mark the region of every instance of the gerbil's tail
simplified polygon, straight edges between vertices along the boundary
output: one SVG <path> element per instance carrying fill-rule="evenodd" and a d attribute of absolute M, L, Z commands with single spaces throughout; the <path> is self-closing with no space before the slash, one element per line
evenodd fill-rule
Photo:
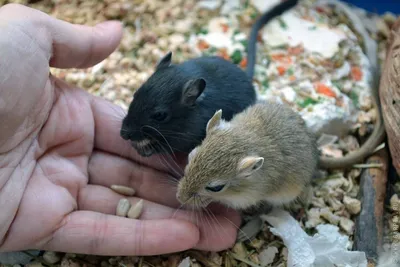
<path fill-rule="evenodd" d="M 320 0 L 314 4 L 325 3 L 332 4 L 343 11 L 347 15 L 359 34 L 361 35 L 365 42 L 366 54 L 370 62 L 370 68 L 372 76 L 372 93 L 373 103 L 376 109 L 377 115 L 377 121 L 374 130 L 366 142 L 356 151 L 348 154 L 341 158 L 331 158 L 321 157 L 319 165 L 323 168 L 328 169 L 343 169 L 352 167 L 352 165 L 361 163 L 367 157 L 373 154 L 377 146 L 378 146 L 383 142 L 386 135 L 386 131 L 383 120 L 381 104 L 380 105 L 379 89 L 381 81 L 381 73 L 378 61 L 377 48 L 376 44 L 369 35 L 362 22 L 357 15 L 352 12 L 345 4 L 338 1 L 330 0 Z M 387 55 L 388 57 L 389 50 L 388 49 Z"/>
<path fill-rule="evenodd" d="M 246 71 L 251 80 L 253 78 L 256 59 L 256 49 L 257 37 L 259 30 L 271 20 L 297 5 L 298 0 L 285 0 L 278 4 L 269 10 L 268 10 L 260 17 L 256 21 L 251 30 L 250 36 L 248 42 L 248 48 L 247 57 L 248 62 Z"/>
<path fill-rule="evenodd" d="M 382 112 L 379 95 L 379 87 L 380 71 L 376 66 L 372 66 L 371 68 L 374 78 L 372 88 L 372 93 L 373 103 L 375 107 L 377 114 L 377 119 L 376 124 L 372 133 L 368 138 L 366 142 L 356 151 L 349 153 L 343 157 L 339 158 L 335 158 L 321 157 L 319 164 L 321 168 L 328 169 L 344 169 L 352 167 L 355 164 L 360 164 L 367 157 L 373 154 L 376 148 L 384 141 L 386 134 L 386 130 L 384 124 Z"/>
<path fill-rule="evenodd" d="M 319 161 L 319 167 L 326 169 L 344 169 L 349 168 L 356 164 L 362 163 L 364 159 L 374 153 L 375 149 L 383 142 L 385 135 L 385 129 L 382 120 L 378 118 L 378 122 L 375 126 L 374 130 L 366 142 L 356 151 L 349 153 L 343 157 L 339 158 L 335 158 L 321 157 Z"/>

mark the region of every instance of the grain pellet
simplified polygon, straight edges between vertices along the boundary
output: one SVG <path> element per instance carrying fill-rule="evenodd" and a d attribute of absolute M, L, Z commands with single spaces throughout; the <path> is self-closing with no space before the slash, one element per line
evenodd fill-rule
<path fill-rule="evenodd" d="M 131 208 L 131 205 L 128 199 L 124 198 L 122 198 L 118 203 L 116 211 L 116 214 L 117 216 L 126 217 L 130 208 Z"/>
<path fill-rule="evenodd" d="M 141 215 L 143 208 L 143 200 L 138 201 L 135 205 L 131 206 L 131 207 L 127 214 L 128 218 L 136 219 Z"/>
<path fill-rule="evenodd" d="M 128 196 L 133 196 L 135 194 L 135 190 L 132 188 L 120 185 L 111 185 L 111 189 L 120 194 Z"/>

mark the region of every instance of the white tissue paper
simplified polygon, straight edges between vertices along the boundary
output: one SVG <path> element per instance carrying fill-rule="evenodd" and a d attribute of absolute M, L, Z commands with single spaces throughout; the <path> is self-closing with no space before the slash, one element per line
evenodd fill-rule
<path fill-rule="evenodd" d="M 339 227 L 330 224 L 318 225 L 316 228 L 318 233 L 313 236 L 307 235 L 296 220 L 290 214 L 283 210 L 275 209 L 267 215 L 263 215 L 260 217 L 274 227 L 269 230 L 281 238 L 288 250 L 288 258 L 287 267 L 355 267 L 367 267 L 367 261 L 365 253 L 357 251 L 351 251 L 347 250 L 349 243 L 348 237 L 339 233 Z"/>

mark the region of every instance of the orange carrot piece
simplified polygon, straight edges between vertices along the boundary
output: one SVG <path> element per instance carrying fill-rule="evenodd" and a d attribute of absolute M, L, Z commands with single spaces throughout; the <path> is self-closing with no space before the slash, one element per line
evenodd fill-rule
<path fill-rule="evenodd" d="M 292 63 L 292 59 L 288 55 L 281 53 L 277 54 L 275 54 L 271 55 L 271 59 L 275 61 L 278 61 L 283 63 L 290 64 Z"/>
<path fill-rule="evenodd" d="M 331 88 L 324 84 L 319 82 L 318 82 L 313 86 L 315 86 L 317 93 L 325 95 L 331 97 L 336 97 L 336 95 L 334 91 Z"/>
<path fill-rule="evenodd" d="M 291 54 L 294 55 L 298 55 L 304 52 L 304 49 L 302 45 L 299 45 L 295 47 L 289 47 L 288 51 L 290 55 Z"/>
<path fill-rule="evenodd" d="M 225 33 L 229 30 L 229 26 L 227 24 L 223 23 L 221 23 L 221 26 L 224 33 Z"/>
<path fill-rule="evenodd" d="M 226 48 L 222 48 L 218 51 L 217 55 L 225 59 L 226 60 L 231 60 Z"/>
<path fill-rule="evenodd" d="M 277 69 L 280 76 L 284 75 L 286 71 L 286 68 L 283 66 L 278 66 Z"/>
<path fill-rule="evenodd" d="M 203 40 L 199 40 L 197 44 L 197 47 L 201 50 L 205 50 L 209 48 L 210 46 L 207 42 Z"/>
<path fill-rule="evenodd" d="M 360 81 L 362 79 L 363 73 L 359 66 L 353 66 L 351 69 L 351 75 L 352 79 L 356 81 Z"/>
<path fill-rule="evenodd" d="M 247 58 L 243 58 L 240 63 L 239 62 L 240 67 L 245 68 L 247 65 Z"/>
<path fill-rule="evenodd" d="M 289 77 L 289 80 L 293 82 L 294 81 L 296 80 L 296 76 L 292 75 Z"/>

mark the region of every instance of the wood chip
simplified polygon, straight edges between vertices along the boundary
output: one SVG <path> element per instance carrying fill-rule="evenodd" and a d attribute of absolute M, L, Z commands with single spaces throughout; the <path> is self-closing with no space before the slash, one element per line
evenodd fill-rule
<path fill-rule="evenodd" d="M 361 210 L 361 202 L 357 199 L 352 198 L 344 195 L 343 202 L 347 210 L 353 215 L 354 215 L 358 214 Z"/>
<path fill-rule="evenodd" d="M 135 219 L 139 218 L 140 214 L 141 215 L 143 208 L 143 201 L 142 199 L 130 208 L 127 214 L 128 218 Z"/>
<path fill-rule="evenodd" d="M 132 188 L 120 185 L 111 185 L 111 189 L 120 194 L 128 196 L 133 196 L 135 194 L 135 190 Z"/>
<path fill-rule="evenodd" d="M 47 263 L 52 264 L 54 264 L 60 261 L 61 259 L 61 257 L 55 252 L 51 251 L 47 251 L 43 254 L 43 258 Z"/>
<path fill-rule="evenodd" d="M 186 258 L 182 260 L 180 264 L 179 263 L 178 267 L 190 267 L 191 264 L 190 257 L 186 257 Z"/>
<path fill-rule="evenodd" d="M 117 216 L 126 217 L 131 207 L 131 205 L 128 199 L 124 198 L 122 198 L 118 203 L 116 210 L 116 214 Z"/>
<path fill-rule="evenodd" d="M 263 250 L 259 255 L 260 261 L 262 266 L 266 266 L 273 263 L 276 255 L 277 253 L 278 255 L 279 251 L 276 247 L 272 246 Z"/>

